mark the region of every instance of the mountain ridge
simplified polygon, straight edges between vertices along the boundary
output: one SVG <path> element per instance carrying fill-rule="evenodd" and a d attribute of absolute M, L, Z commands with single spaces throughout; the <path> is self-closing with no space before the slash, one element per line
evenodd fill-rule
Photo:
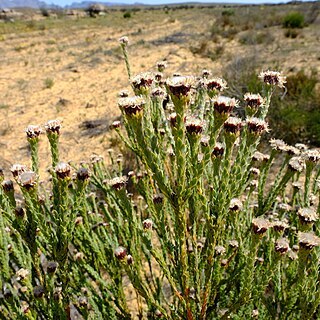
<path fill-rule="evenodd" d="M 39 0 L 0 0 L 0 8 L 32 8 L 36 9 L 43 8 L 62 8 L 69 9 L 82 8 L 86 8 L 91 5 L 93 4 L 97 4 L 105 6 L 134 5 L 138 5 L 138 4 L 120 3 L 111 2 L 97 1 L 86 0 L 78 2 L 74 2 L 70 5 L 63 6 L 59 6 L 54 4 L 49 4 L 43 1 Z M 140 2 L 139 5 L 144 5 Z"/>
<path fill-rule="evenodd" d="M 148 6 L 150 5 L 139 2 L 133 3 L 121 2 L 121 3 L 101 1 L 88 0 L 84 0 L 79 2 L 74 2 L 70 5 L 61 6 L 54 4 L 49 4 L 44 1 L 38 0 L 0 0 L 0 8 L 43 8 L 51 8 L 74 9 L 81 9 L 86 8 L 93 4 L 103 5 L 107 7 L 110 6 Z M 176 4 L 182 5 L 183 4 L 195 4 L 193 3 L 201 4 L 201 2 L 189 1 L 187 0 L 186 2 L 180 3 L 177 2 Z M 222 0 L 211 1 L 211 4 L 215 3 L 216 4 L 222 4 L 225 2 Z M 292 2 L 293 3 L 299 3 L 303 1 L 283 1 L 279 0 L 279 2 L 283 2 L 288 3 Z M 239 0 L 235 0 L 232 4 L 239 3 Z M 251 2 L 247 1 L 240 4 L 249 4 Z M 307 1 L 308 2 L 312 2 L 315 0 Z M 205 5 L 210 3 L 204 2 Z M 175 3 L 170 4 L 174 5 Z"/>
<path fill-rule="evenodd" d="M 38 0 L 0 0 L 0 8 L 41 8 L 58 7 L 55 5 L 51 5 L 46 3 L 46 2 Z"/>

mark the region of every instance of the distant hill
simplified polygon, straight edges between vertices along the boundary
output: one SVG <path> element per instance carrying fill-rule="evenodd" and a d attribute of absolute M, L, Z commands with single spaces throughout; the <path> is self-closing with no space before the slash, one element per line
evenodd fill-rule
<path fill-rule="evenodd" d="M 46 3 L 42 1 L 36 0 L 0 0 L 0 8 L 45 8 L 49 8 L 58 7 L 54 5 L 49 5 Z"/>
<path fill-rule="evenodd" d="M 58 8 L 59 6 L 51 4 L 51 5 L 43 1 L 37 0 L 0 0 L 0 8 L 54 8 Z M 65 6 L 65 8 L 69 9 L 78 8 L 86 8 L 90 6 L 92 4 L 100 4 L 104 6 L 121 6 L 130 5 L 127 3 L 115 3 L 111 2 L 95 1 L 83 1 L 79 2 L 75 2 L 70 5 Z"/>
<path fill-rule="evenodd" d="M 43 1 L 37 0 L 0 0 L 0 8 L 17 8 L 21 7 L 28 8 L 59 8 L 59 6 L 53 4 L 49 4 Z M 134 4 L 126 2 L 126 0 L 122 3 L 106 2 L 102 0 L 98 1 L 90 0 L 85 0 L 78 2 L 74 2 L 70 5 L 65 6 L 64 8 L 69 9 L 82 8 L 86 8 L 93 4 L 97 4 L 105 6 L 144 6 L 144 4 L 140 2 L 135 2 Z M 202 4 L 199 2 L 194 2 L 186 0 L 186 2 L 182 3 L 176 3 L 176 5 L 189 4 Z M 212 0 L 211 4 L 212 3 L 218 4 L 222 4 L 225 2 L 222 0 Z M 242 0 L 243 1 L 235 0 L 233 3 L 235 4 L 240 2 L 248 4 L 253 2 Z M 295 4 L 302 3 L 302 1 L 293 0 L 288 3 Z M 289 1 L 279 0 L 279 2 L 288 2 Z M 310 0 L 310 2 L 317 1 L 315 0 Z M 175 5 L 175 3 L 171 3 L 171 5 Z M 50 0 L 46 1 L 50 3 Z M 205 4 L 210 4 L 208 3 L 202 3 Z"/>
<path fill-rule="evenodd" d="M 65 6 L 65 8 L 73 9 L 78 8 L 78 9 L 83 8 L 87 8 L 91 5 L 93 4 L 97 4 L 105 6 L 117 6 L 128 5 L 128 3 L 115 3 L 111 2 L 95 1 L 84 1 L 80 2 L 75 2 L 70 5 Z"/>

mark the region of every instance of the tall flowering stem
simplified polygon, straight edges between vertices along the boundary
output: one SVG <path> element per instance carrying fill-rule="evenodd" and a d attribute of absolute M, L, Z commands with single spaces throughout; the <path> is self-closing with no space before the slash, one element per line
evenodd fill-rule
<path fill-rule="evenodd" d="M 53 168 L 58 164 L 59 160 L 59 146 L 58 148 L 59 143 L 59 139 L 61 127 L 61 122 L 58 120 L 49 120 L 45 126 L 46 133 L 50 144 L 51 153 L 52 161 L 52 166 Z"/>
<path fill-rule="evenodd" d="M 39 137 L 42 132 L 42 127 L 38 126 L 31 125 L 27 127 L 26 132 L 31 152 L 32 169 L 35 173 L 39 174 L 39 164 L 38 153 Z"/>
<path fill-rule="evenodd" d="M 120 38 L 119 41 L 122 51 L 122 52 L 124 56 L 126 68 L 129 80 L 131 80 L 131 72 L 129 60 L 128 55 L 127 47 L 129 43 L 129 39 L 125 36 L 124 36 Z"/>

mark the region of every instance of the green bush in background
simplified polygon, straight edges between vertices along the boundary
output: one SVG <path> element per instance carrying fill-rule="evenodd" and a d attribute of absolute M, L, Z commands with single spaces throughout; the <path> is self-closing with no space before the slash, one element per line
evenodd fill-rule
<path fill-rule="evenodd" d="M 128 11 L 124 13 L 123 16 L 125 18 L 131 18 L 131 13 Z"/>
<path fill-rule="evenodd" d="M 302 28 L 304 27 L 305 19 L 303 14 L 299 12 L 291 12 L 284 17 L 283 22 L 283 27 L 288 28 Z"/>
<path fill-rule="evenodd" d="M 319 76 L 316 70 L 307 71 L 301 70 L 288 76 L 285 92 L 277 92 L 274 94 L 270 109 L 267 117 L 270 125 L 271 134 L 284 140 L 288 143 L 293 144 L 297 142 L 297 136 L 300 142 L 307 143 L 314 146 L 320 147 L 320 121 L 319 117 L 320 103 Z M 262 88 L 262 83 L 256 78 L 256 73 L 259 69 L 258 64 L 254 56 L 235 60 L 226 67 L 224 71 L 224 77 L 228 83 L 228 94 L 232 95 L 241 100 L 243 95 L 247 92 L 261 92 Z M 241 107 L 238 111 L 242 113 Z"/>

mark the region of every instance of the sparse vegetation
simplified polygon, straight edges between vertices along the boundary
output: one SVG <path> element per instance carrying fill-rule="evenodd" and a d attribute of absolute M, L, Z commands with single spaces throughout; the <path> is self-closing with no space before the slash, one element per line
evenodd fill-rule
<path fill-rule="evenodd" d="M 49 89 L 53 87 L 54 85 L 54 80 L 51 78 L 46 78 L 44 81 L 44 87 L 47 89 Z"/>
<path fill-rule="evenodd" d="M 241 44 L 250 45 L 256 45 L 263 44 L 267 45 L 272 43 L 275 39 L 273 35 L 269 32 L 267 31 L 255 31 L 249 30 L 251 31 L 246 31 L 241 35 L 239 37 L 239 41 Z"/>
<path fill-rule="evenodd" d="M 294 39 L 298 37 L 300 33 L 298 33 L 300 32 L 296 30 L 298 29 L 294 29 L 288 28 L 290 29 L 286 29 L 284 35 L 285 33 L 285 37 Z"/>

